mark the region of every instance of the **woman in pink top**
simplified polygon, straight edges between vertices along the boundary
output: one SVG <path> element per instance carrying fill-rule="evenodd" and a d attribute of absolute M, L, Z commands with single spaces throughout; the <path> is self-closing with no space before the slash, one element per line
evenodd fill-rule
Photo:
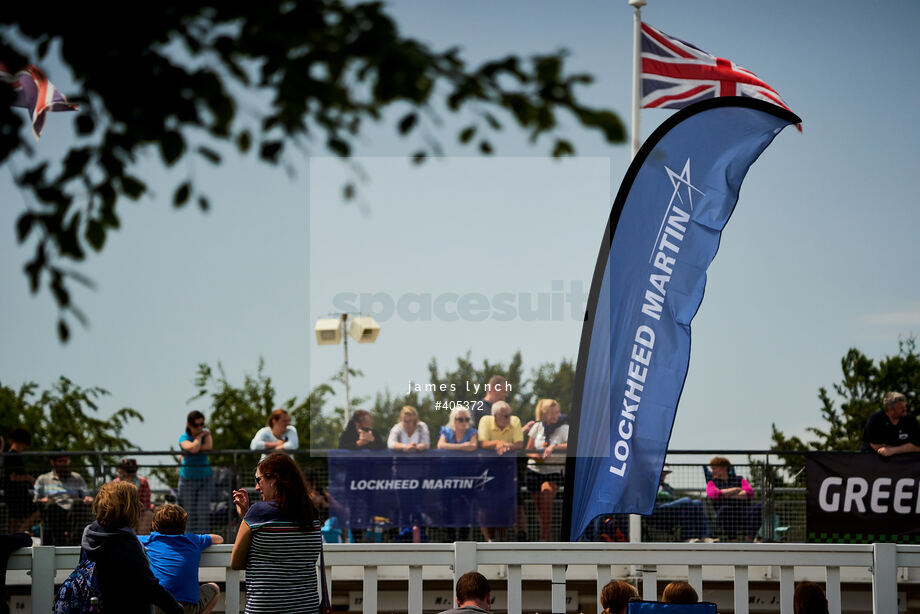
<path fill-rule="evenodd" d="M 731 463 L 727 458 L 717 456 L 710 460 L 710 468 L 712 472 L 712 478 L 707 484 L 707 497 L 714 501 L 716 508 L 716 516 L 724 531 L 733 539 L 740 536 L 744 541 L 752 541 L 762 523 L 761 511 L 762 505 L 752 501 L 754 495 L 753 488 L 744 478 L 730 473 Z"/>

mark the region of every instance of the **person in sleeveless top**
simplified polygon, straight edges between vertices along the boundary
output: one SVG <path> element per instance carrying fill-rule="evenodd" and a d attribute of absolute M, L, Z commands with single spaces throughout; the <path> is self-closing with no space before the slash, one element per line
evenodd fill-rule
<path fill-rule="evenodd" d="M 231 555 L 231 568 L 246 571 L 246 614 L 277 613 L 315 613 L 319 611 L 319 598 L 316 565 L 322 546 L 318 514 L 311 500 L 304 475 L 300 468 L 288 455 L 277 452 L 269 455 L 258 464 L 255 475 L 256 487 L 263 500 L 250 504 L 248 493 L 243 489 L 232 492 L 238 514 L 243 518 Z"/>

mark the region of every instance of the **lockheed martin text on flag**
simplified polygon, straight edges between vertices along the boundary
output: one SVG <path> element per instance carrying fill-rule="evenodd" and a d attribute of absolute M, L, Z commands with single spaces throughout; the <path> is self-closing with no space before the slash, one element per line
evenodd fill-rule
<path fill-rule="evenodd" d="M 646 23 L 642 23 L 641 54 L 642 76 L 642 92 L 641 107 L 646 108 L 662 108 L 679 109 L 702 100 L 726 96 L 743 96 L 767 101 L 791 111 L 777 92 L 753 73 L 728 60 L 716 57 L 686 42 L 663 33 Z"/>
<path fill-rule="evenodd" d="M 644 144 L 629 167 L 612 207 L 594 272 L 579 353 L 567 456 L 564 529 L 574 541 L 596 515 L 611 513 L 651 514 L 679 399 L 689 365 L 690 323 L 702 301 L 707 269 L 717 251 L 722 230 L 731 215 L 748 168 L 786 125 L 799 123 L 800 118 L 778 106 L 750 98 L 730 97 L 704 101 L 686 108 L 666 120 Z"/>

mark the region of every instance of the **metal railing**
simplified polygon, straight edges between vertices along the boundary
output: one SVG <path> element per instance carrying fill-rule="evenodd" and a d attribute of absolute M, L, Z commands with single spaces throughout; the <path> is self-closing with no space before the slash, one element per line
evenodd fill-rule
<path fill-rule="evenodd" d="M 738 614 L 748 614 L 750 583 L 765 580 L 778 581 L 780 614 L 793 614 L 792 599 L 795 581 L 823 574 L 831 614 L 841 614 L 841 576 L 849 582 L 871 583 L 873 613 L 890 614 L 898 611 L 899 579 L 903 585 L 920 581 L 920 546 L 888 544 L 701 544 L 489 543 L 459 542 L 452 544 L 334 544 L 325 546 L 326 576 L 331 591 L 342 578 L 356 578 L 349 570 L 358 569 L 364 614 L 375 614 L 378 610 L 378 586 L 381 578 L 399 578 L 405 587 L 405 609 L 410 614 L 421 614 L 424 582 L 431 579 L 430 568 L 450 568 L 449 576 L 454 580 L 467 571 L 479 569 L 498 587 L 506 588 L 506 611 L 510 614 L 522 613 L 525 580 L 551 580 L 550 600 L 539 611 L 565 612 L 567 584 L 576 580 L 592 579 L 598 600 L 602 587 L 611 579 L 628 579 L 640 586 L 643 599 L 657 600 L 659 579 L 684 579 L 691 583 L 704 601 L 712 595 L 713 586 L 730 580 L 732 588 L 731 602 L 722 605 Z M 15 551 L 8 564 L 11 571 L 29 570 L 31 577 L 32 612 L 50 612 L 55 588 L 55 576 L 73 569 L 79 558 L 79 548 L 38 546 Z M 226 613 L 235 614 L 240 612 L 242 572 L 229 569 L 230 545 L 210 546 L 202 555 L 201 568 L 223 568 Z"/>
<path fill-rule="evenodd" d="M 608 516 L 597 519 L 588 529 L 585 539 L 593 541 L 652 541 L 675 542 L 704 538 L 731 541 L 746 538 L 730 519 L 719 519 L 715 507 L 706 499 L 703 467 L 716 451 L 677 451 L 669 452 L 671 474 L 665 479 L 679 497 L 687 497 L 696 510 L 692 510 L 705 525 L 705 531 L 689 530 L 684 512 L 661 506 L 652 516 L 641 518 L 641 536 L 630 536 L 627 516 Z M 760 506 L 761 523 L 756 535 L 746 535 L 748 539 L 766 542 L 803 542 L 806 538 L 804 480 L 803 474 L 791 475 L 778 461 L 777 453 L 760 451 L 729 451 L 721 453 L 741 458 L 735 465 L 736 471 L 747 478 L 755 489 L 754 505 Z M 137 458 L 139 474 L 148 477 L 154 492 L 154 504 L 175 499 L 179 457 L 176 450 L 153 452 L 134 451 L 116 452 L 68 452 L 75 460 L 72 470 L 81 474 L 92 491 L 115 477 L 117 461 L 122 457 Z M 214 497 L 209 503 L 209 532 L 220 534 L 227 540 L 234 540 L 239 520 L 232 505 L 231 489 L 251 486 L 251 477 L 261 453 L 248 450 L 214 450 L 209 454 L 217 477 Z M 521 479 L 524 457 L 519 467 L 518 503 L 525 516 L 520 524 L 527 537 L 515 529 L 503 534 L 505 540 L 533 540 L 539 535 L 534 504 Z M 325 451 L 305 450 L 296 452 L 295 457 L 304 468 L 312 470 L 321 488 L 329 485 Z M 28 472 L 36 476 L 50 470 L 47 452 L 23 452 L 22 456 Z M 77 545 L 83 524 L 89 521 L 88 510 L 83 509 L 67 532 L 70 538 L 65 545 Z M 436 527 L 426 527 L 428 541 L 452 541 L 458 533 Z M 554 503 L 552 533 L 555 539 L 561 534 L 562 494 L 561 490 Z M 397 540 L 398 529 L 389 529 L 375 535 L 385 542 Z M 462 540 L 467 535 L 477 540 L 480 535 L 478 526 L 458 531 Z M 6 527 L 8 522 L 6 506 L 0 504 L 0 526 Z M 44 515 L 44 529 L 54 520 Z"/>

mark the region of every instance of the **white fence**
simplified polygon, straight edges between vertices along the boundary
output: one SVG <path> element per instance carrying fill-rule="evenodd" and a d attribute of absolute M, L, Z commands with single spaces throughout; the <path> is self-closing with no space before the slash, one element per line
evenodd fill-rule
<path fill-rule="evenodd" d="M 851 581 L 871 582 L 874 614 L 898 613 L 898 583 L 920 583 L 920 547 L 890 544 L 852 545 L 806 544 L 492 543 L 458 542 L 454 544 L 331 544 L 325 546 L 328 582 L 348 578 L 363 580 L 363 614 L 377 613 L 378 577 L 399 578 L 408 583 L 407 604 L 409 614 L 422 614 L 423 579 L 432 579 L 434 568 L 447 569 L 454 579 L 478 567 L 489 577 L 506 579 L 508 614 L 522 613 L 522 579 L 550 576 L 552 601 L 544 608 L 559 613 L 566 611 L 566 579 L 589 577 L 596 581 L 597 594 L 610 579 L 636 575 L 641 581 L 643 598 L 655 600 L 657 578 L 686 578 L 705 601 L 708 581 L 733 580 L 733 609 L 736 614 L 749 614 L 749 582 L 764 580 L 779 581 L 781 614 L 792 614 L 793 584 L 803 578 L 803 568 L 823 568 L 831 614 L 841 614 L 841 576 Z M 56 583 L 61 581 L 78 562 L 79 548 L 41 546 L 17 551 L 10 559 L 9 570 L 30 570 L 32 612 L 50 612 Z M 201 567 L 224 569 L 226 612 L 239 613 L 241 572 L 229 569 L 230 545 L 212 546 L 202 556 Z"/>

